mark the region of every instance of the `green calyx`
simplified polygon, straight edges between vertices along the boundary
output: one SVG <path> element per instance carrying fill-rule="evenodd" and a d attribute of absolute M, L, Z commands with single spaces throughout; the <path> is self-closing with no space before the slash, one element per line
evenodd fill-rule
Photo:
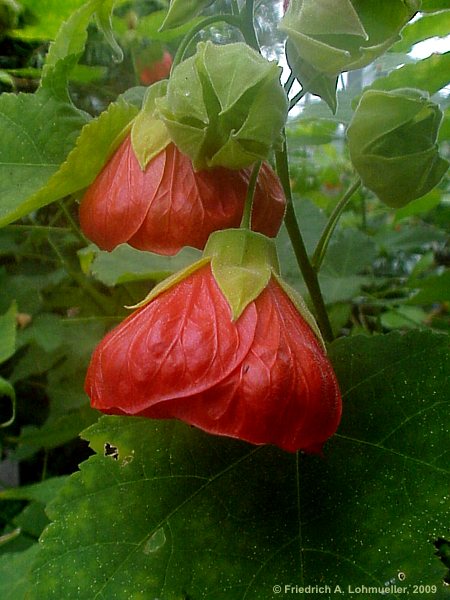
<path fill-rule="evenodd" d="M 210 258 L 212 273 L 218 285 L 230 307 L 233 320 L 237 320 L 248 305 L 257 298 L 268 284 L 272 275 L 279 273 L 278 259 L 274 241 L 258 233 L 243 229 L 230 229 L 215 232 L 210 236 L 204 251 L 204 256 Z"/>
<path fill-rule="evenodd" d="M 419 9 L 421 4 L 420 0 L 380 0 L 376 2 L 369 2 L 365 0 L 291 0 L 288 10 L 280 23 L 279 28 L 287 34 L 289 40 L 294 46 L 299 56 L 315 70 L 334 77 L 341 72 L 360 68 L 368 64 L 387 50 L 399 37 L 400 31 Z M 291 66 L 296 74 L 294 62 Z"/>
<path fill-rule="evenodd" d="M 394 208 L 398 208 L 430 191 L 440 180 L 448 168 L 448 162 L 439 155 L 437 140 L 442 114 L 438 106 L 430 100 L 427 93 L 407 88 L 390 91 L 369 90 L 363 94 L 347 131 L 347 135 L 351 160 L 365 186 L 372 190 L 383 202 Z"/>
<path fill-rule="evenodd" d="M 278 259 L 274 240 L 263 235 L 246 229 L 229 229 L 214 232 L 210 236 L 204 250 L 203 257 L 191 265 L 169 277 L 153 288 L 144 300 L 136 305 L 128 308 L 138 308 L 145 305 L 207 264 L 211 265 L 212 274 L 230 307 L 233 320 L 237 320 L 248 305 L 257 298 L 269 282 L 271 277 L 279 273 Z"/>
<path fill-rule="evenodd" d="M 130 308 L 139 308 L 152 301 L 161 294 L 179 283 L 206 265 L 210 265 L 212 274 L 230 308 L 232 321 L 237 321 L 248 305 L 257 299 L 273 278 L 289 298 L 300 314 L 310 327 L 326 352 L 326 347 L 317 324 L 300 294 L 280 278 L 278 258 L 274 240 L 259 233 L 244 229 L 229 229 L 214 232 L 210 236 L 204 250 L 203 257 L 191 265 L 169 277 L 153 288 L 146 298 L 138 304 Z"/>
<path fill-rule="evenodd" d="M 234 43 L 220 46 L 207 42 L 198 44 L 196 54 L 176 66 L 169 81 L 166 95 L 156 100 L 156 105 L 174 143 L 191 159 L 196 170 L 221 166 L 233 169 L 248 167 L 257 160 L 265 159 L 273 148 L 278 148 L 282 142 L 282 132 L 287 116 L 287 98 L 279 81 L 280 69 L 275 63 L 270 63 L 244 43 Z"/>
<path fill-rule="evenodd" d="M 171 141 L 168 131 L 163 121 L 157 116 L 155 103 L 157 98 L 161 97 L 166 93 L 167 85 L 167 81 L 165 80 L 156 83 L 149 87 L 141 110 L 134 120 L 131 132 L 131 140 L 134 152 L 143 171 L 151 159 L 161 152 Z"/>

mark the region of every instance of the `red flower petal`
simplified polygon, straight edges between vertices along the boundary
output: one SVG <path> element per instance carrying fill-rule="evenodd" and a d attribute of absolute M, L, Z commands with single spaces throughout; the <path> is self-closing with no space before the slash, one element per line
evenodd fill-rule
<path fill-rule="evenodd" d="M 126 242 L 138 249 L 156 252 L 162 254 L 176 254 L 184 245 L 203 249 L 209 236 L 213 231 L 240 226 L 250 173 L 250 170 L 232 171 L 221 168 L 205 171 L 195 172 L 189 158 L 178 151 L 174 144 L 170 144 L 157 156 L 151 160 L 143 173 L 135 156 L 128 136 L 86 193 L 80 205 L 80 222 L 84 233 L 102 249 L 111 250 L 120 243 Z M 284 215 L 285 200 L 279 180 L 269 165 L 265 164 L 261 169 L 255 193 L 253 220 L 255 230 L 270 236 L 276 236 Z"/>
<path fill-rule="evenodd" d="M 315 335 L 277 282 L 273 279 L 258 298 L 248 306 L 236 323 L 231 321 L 229 308 L 207 265 L 167 291 L 133 314 L 102 341 L 94 353 L 86 380 L 86 388 L 93 406 L 107 413 L 139 415 L 156 418 L 179 418 L 208 432 L 234 437 L 258 444 L 271 443 L 289 451 L 304 450 L 319 451 L 325 440 L 334 433 L 340 420 L 341 408 L 340 392 L 332 367 Z"/>
<path fill-rule="evenodd" d="M 110 251 L 120 244 L 127 242 L 132 235 L 138 230 L 145 218 L 148 207 L 149 197 L 154 189 L 158 188 L 164 172 L 164 155 L 160 154 L 152 162 L 152 168 L 143 172 L 140 167 L 131 144 L 131 137 L 127 136 L 86 192 L 80 204 L 79 213 L 80 224 L 85 235 L 102 249 Z"/>

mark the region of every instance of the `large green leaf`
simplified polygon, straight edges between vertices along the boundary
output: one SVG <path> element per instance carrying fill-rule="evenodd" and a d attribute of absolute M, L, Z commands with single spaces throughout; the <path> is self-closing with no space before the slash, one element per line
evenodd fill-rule
<path fill-rule="evenodd" d="M 408 64 L 391 72 L 388 76 L 376 79 L 371 85 L 369 89 L 391 90 L 408 87 L 427 91 L 431 96 L 446 86 L 450 81 L 450 51 L 443 54 L 433 54 L 429 57 L 413 64 Z"/>
<path fill-rule="evenodd" d="M 0 557 L 0 597 L 4 600 L 21 600 L 25 598 L 25 594 L 29 587 L 29 583 L 28 574 L 31 569 L 32 563 L 38 552 L 38 544 L 34 544 L 23 552 L 11 553 L 6 554 Z"/>
<path fill-rule="evenodd" d="M 415 43 L 428 39 L 435 36 L 446 36 L 450 30 L 450 9 L 436 14 L 425 16 L 407 25 L 402 31 L 402 39 L 393 46 L 393 51 L 398 52 L 408 52 Z"/>
<path fill-rule="evenodd" d="M 0 100 L 0 226 L 8 223 L 32 210 L 38 208 L 33 198 L 57 170 L 73 146 L 82 126 L 86 123 L 87 118 L 72 106 L 42 93 L 31 95 L 21 94 L 17 96 L 10 94 L 2 94 Z"/>
<path fill-rule="evenodd" d="M 142 252 L 123 243 L 111 252 L 100 251 L 94 246 L 90 246 L 80 253 L 80 260 L 83 265 L 83 257 L 87 258 L 86 270 L 99 281 L 109 286 L 135 281 L 146 280 L 160 281 L 173 273 L 186 267 L 200 258 L 201 254 L 198 250 L 186 247 L 174 256 L 163 256 L 148 252 Z"/>
<path fill-rule="evenodd" d="M 43 534 L 27 598 L 43 600 L 88 598 L 126 600 L 149 598 L 211 600 L 259 600 L 273 597 L 279 585 L 282 593 L 289 593 L 289 586 L 330 585 L 329 598 L 338 585 L 346 593 L 350 587 L 402 585 L 412 595 L 415 585 L 436 585 L 433 598 L 442 600 L 448 596 L 443 584 L 445 567 L 435 555 L 434 539 L 448 535 L 449 506 L 448 405 L 449 350 L 448 337 L 424 332 L 404 335 L 346 338 L 333 343 L 331 353 L 344 395 L 344 417 L 338 433 L 325 449 L 325 458 L 291 454 L 266 446 L 255 447 L 235 440 L 213 437 L 176 422 L 158 422 L 128 417 L 105 417 L 84 433 L 97 454 L 81 465 L 80 472 L 72 476 L 47 511 L 53 522 Z M 391 586 L 382 595 L 388 599 L 399 598 Z M 309 593 L 296 592 L 296 597 L 309 598 Z M 365 591 L 351 597 L 367 598 Z"/>
<path fill-rule="evenodd" d="M 87 38 L 87 26 L 94 13 L 101 11 L 103 21 L 107 20 L 104 12 L 111 8 L 112 0 L 91 0 L 83 5 L 62 27 L 55 41 L 50 48 L 45 65 L 40 89 L 34 94 L 3 94 L 0 99 L 0 226 L 8 223 L 55 200 L 84 187 L 93 179 L 105 160 L 116 139 L 137 111 L 122 100 L 101 117 L 79 138 L 77 147 L 65 163 L 69 153 L 73 148 L 82 128 L 90 118 L 72 105 L 67 93 L 67 82 L 69 74 L 79 59 Z M 111 37 L 104 22 L 106 33 Z"/>
<path fill-rule="evenodd" d="M 325 300 L 328 304 L 350 300 L 359 294 L 362 285 L 372 282 L 372 278 L 367 272 L 376 256 L 376 248 L 374 242 L 365 234 L 357 230 L 344 230 L 338 234 L 329 246 L 319 277 L 321 287 Z"/>
<path fill-rule="evenodd" d="M 66 0 L 62 3 L 61 0 L 21 0 L 20 4 L 29 11 L 32 16 L 29 23 L 23 28 L 15 31 L 15 36 L 23 39 L 40 40 L 54 39 L 63 21 L 67 20 L 73 12 L 86 2 L 86 0 Z"/>

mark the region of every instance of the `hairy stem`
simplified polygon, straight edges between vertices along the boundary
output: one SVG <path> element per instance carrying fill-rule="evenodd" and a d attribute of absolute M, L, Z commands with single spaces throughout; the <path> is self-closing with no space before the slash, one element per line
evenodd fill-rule
<path fill-rule="evenodd" d="M 358 177 L 351 185 L 337 204 L 334 209 L 322 233 L 315 250 L 311 262 L 313 267 L 316 272 L 319 271 L 326 253 L 330 240 L 339 219 L 349 202 L 353 194 L 358 190 L 361 185 L 361 181 Z"/>
<path fill-rule="evenodd" d="M 278 174 L 282 183 L 287 202 L 285 221 L 286 226 L 297 261 L 299 267 L 306 284 L 314 306 L 318 323 L 325 340 L 332 341 L 333 335 L 331 326 L 318 280 L 316 271 L 312 267 L 297 220 L 294 209 L 290 184 L 289 169 L 286 143 L 284 143 L 282 150 L 276 153 L 276 164 Z"/>
<path fill-rule="evenodd" d="M 255 190 L 258 176 L 261 165 L 261 161 L 254 164 L 248 185 L 246 197 L 243 214 L 240 226 L 242 228 L 251 229 L 251 218 L 254 195 Z"/>

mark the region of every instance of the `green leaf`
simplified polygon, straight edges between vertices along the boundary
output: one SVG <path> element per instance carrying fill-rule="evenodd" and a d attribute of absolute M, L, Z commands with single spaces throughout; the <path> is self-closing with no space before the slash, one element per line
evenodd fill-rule
<path fill-rule="evenodd" d="M 447 270 L 443 273 L 422 279 L 413 279 L 408 282 L 408 286 L 412 289 L 419 289 L 418 293 L 414 295 L 410 298 L 409 303 L 414 304 L 432 304 L 438 302 L 450 302 L 450 271 Z"/>
<path fill-rule="evenodd" d="M 111 8 L 111 0 L 92 0 L 83 5 L 63 26 L 48 54 L 39 91 L 32 95 L 13 95 L 3 94 L 0 99 L 0 204 L 0 225 L 6 224 L 53 201 L 84 187 L 92 181 L 115 142 L 115 137 L 119 135 L 137 111 L 121 100 L 95 121 L 92 127 L 78 141 L 78 145 L 65 164 L 61 165 L 73 148 L 81 129 L 88 119 L 88 115 L 76 109 L 70 102 L 67 92 L 67 78 L 80 56 L 87 38 L 87 26 L 94 12 L 99 10 L 106 11 Z M 86 161 L 86 152 L 91 156 Z"/>
<path fill-rule="evenodd" d="M 77 63 L 84 49 L 87 39 L 87 28 L 92 17 L 95 13 L 98 23 L 112 49 L 120 59 L 122 51 L 117 45 L 112 34 L 109 18 L 114 0 L 89 0 L 80 6 L 61 27 L 54 42 L 51 44 L 42 73 L 41 88 L 47 90 L 53 95 L 57 95 L 68 101 L 67 86 L 68 75 Z"/>
<path fill-rule="evenodd" d="M 16 321 L 17 307 L 15 303 L 12 303 L 8 311 L 4 314 L 0 316 L 0 364 L 6 361 L 14 354 L 16 347 Z"/>
<path fill-rule="evenodd" d="M 363 273 L 369 270 L 377 254 L 375 244 L 370 237 L 358 230 L 347 229 L 338 233 L 330 244 L 319 275 L 319 280 L 326 302 L 331 303 L 351 300 L 360 292 L 361 286 L 372 281 L 372 276 Z"/>
<path fill-rule="evenodd" d="M 425 13 L 432 12 L 437 12 L 448 8 L 448 0 L 422 0 L 422 4 L 420 10 Z"/>
<path fill-rule="evenodd" d="M 293 145 L 304 146 L 328 144 L 336 138 L 337 134 L 337 125 L 335 121 L 330 119 L 314 119 L 300 119 L 291 123 L 287 131 L 289 147 Z"/>
<path fill-rule="evenodd" d="M 114 286 L 118 284 L 134 281 L 147 280 L 159 281 L 173 273 L 186 267 L 200 258 L 200 252 L 192 248 L 186 248 L 182 250 L 175 256 L 163 256 L 152 253 L 139 251 L 123 243 L 111 252 L 96 251 L 96 255 L 90 266 L 90 273 L 99 281 L 109 286 Z"/>
<path fill-rule="evenodd" d="M 3 171 L 14 175 L 1 199 L 0 210 L 0 225 L 6 224 L 28 213 L 89 185 L 98 173 L 110 154 L 117 146 L 125 134 L 129 124 L 136 114 L 138 109 L 126 103 L 122 100 L 109 106 L 107 110 L 80 130 L 87 121 L 75 118 L 73 111 L 66 105 L 54 106 L 52 99 L 42 103 L 37 96 L 27 96 L 35 106 L 35 121 L 25 122 L 28 131 L 24 132 L 24 119 L 19 107 L 15 107 L 14 113 L 17 120 L 15 155 L 22 151 L 20 158 L 8 157 L 6 163 L 0 166 L 0 176 Z M 58 156 L 53 158 L 52 163 L 43 164 L 43 153 L 55 153 L 60 145 Z M 30 145 L 29 140 L 34 135 L 36 145 Z M 52 109 L 59 108 L 60 115 L 52 113 Z M 61 140 L 64 132 L 69 135 L 68 139 Z M 47 118 L 41 114 L 48 110 Z M 39 126 L 38 134 L 32 130 Z M 6 142 L 4 152 L 7 157 L 7 151 Z M 17 140 L 22 138 L 23 142 L 18 144 Z M 0 154 L 3 148 L 0 141 Z"/>
<path fill-rule="evenodd" d="M 436 14 L 426 15 L 419 19 L 407 25 L 402 31 L 402 37 L 401 41 L 397 42 L 393 48 L 394 52 L 409 52 L 414 44 L 435 36 L 447 36 L 450 29 L 450 9 Z"/>
<path fill-rule="evenodd" d="M 0 499 L 3 500 L 24 500 L 35 501 L 43 504 L 47 504 L 55 497 L 67 480 L 67 476 L 63 476 L 59 477 L 52 477 L 36 484 L 22 486 L 17 488 L 11 488 L 0 491 Z"/>
<path fill-rule="evenodd" d="M 57 170 L 68 154 L 87 119 L 86 115 L 66 103 L 42 93 L 16 95 L 2 94 L 0 98 L 0 227 L 48 203 L 45 198 L 38 194 Z"/>
<path fill-rule="evenodd" d="M 20 0 L 20 4 L 29 11 L 33 18 L 24 27 L 15 31 L 15 36 L 22 39 L 35 40 L 54 40 L 63 22 L 70 18 L 73 12 L 82 6 L 87 0 L 64 0 L 64 3 L 59 0 L 24 0 Z"/>
<path fill-rule="evenodd" d="M 125 417 L 104 417 L 84 434 L 97 454 L 81 465 L 81 471 L 70 478 L 56 500 L 47 508 L 53 523 L 43 534 L 29 592 L 29 599 L 113 598 L 131 600 L 147 598 L 213 600 L 258 600 L 272 596 L 273 585 L 315 585 L 318 581 L 331 586 L 382 586 L 399 581 L 399 572 L 406 575 L 405 585 L 437 585 L 436 598 L 444 598 L 444 567 L 434 554 L 433 540 L 446 533 L 449 514 L 446 498 L 450 481 L 448 465 L 448 396 L 449 358 L 448 337 L 415 331 L 405 335 L 348 338 L 337 341 L 329 348 L 344 394 L 344 417 L 339 432 L 325 448 L 325 458 L 290 454 L 268 446 L 256 447 L 234 440 L 210 436 L 176 422 L 161 422 Z M 389 590 L 384 597 L 394 600 L 399 595 Z"/>
<path fill-rule="evenodd" d="M 38 553 L 39 549 L 38 544 L 34 544 L 26 550 L 22 552 L 3 554 L 0 558 L 0 597 L 4 600 L 23 600 L 29 587 L 29 581 L 28 577 L 34 560 Z"/>
<path fill-rule="evenodd" d="M 411 87 L 426 91 L 432 96 L 450 83 L 450 51 L 442 54 L 434 54 L 414 64 L 408 64 L 393 71 L 385 77 L 378 78 L 366 89 L 389 90 L 394 90 L 398 88 Z"/>

